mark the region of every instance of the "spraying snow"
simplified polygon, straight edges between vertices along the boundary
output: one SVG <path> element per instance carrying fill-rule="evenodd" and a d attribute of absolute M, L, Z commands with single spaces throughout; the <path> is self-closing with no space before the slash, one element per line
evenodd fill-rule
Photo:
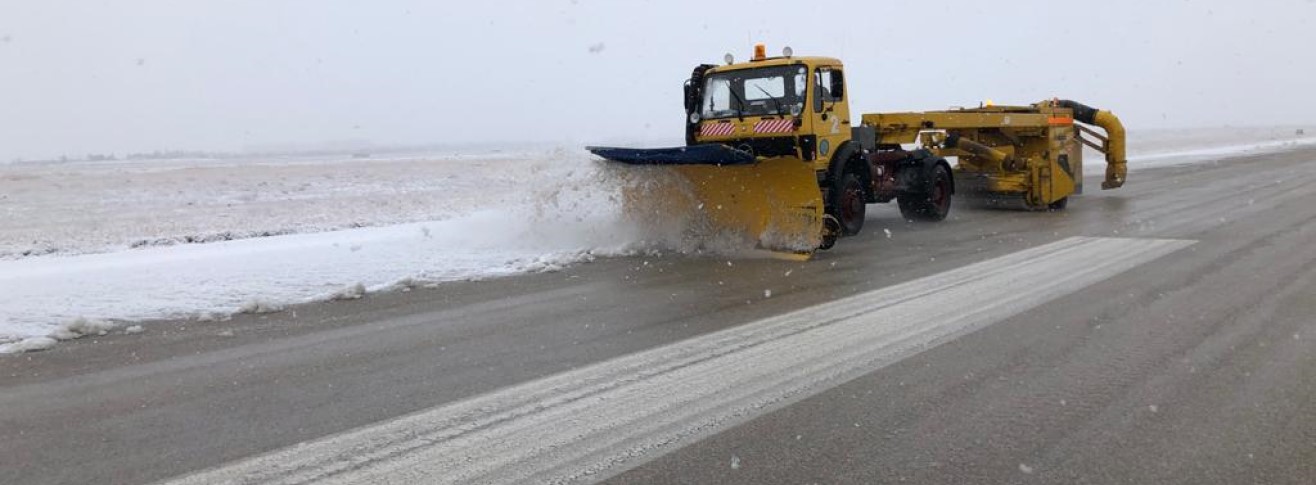
<path fill-rule="evenodd" d="M 435 220 L 331 231 L 317 226 L 310 232 L 192 244 L 139 245 L 111 251 L 96 245 L 124 231 L 123 224 L 96 225 L 91 229 L 108 228 L 93 237 L 69 237 L 56 241 L 70 253 L 0 259 L 0 291 L 7 295 L 0 308 L 0 353 L 45 349 L 44 341 L 29 338 L 51 336 L 59 340 L 109 332 L 117 322 L 187 317 L 210 322 L 238 312 L 257 314 L 282 311 L 290 303 L 365 298 L 370 292 L 403 289 L 445 281 L 486 278 L 528 272 L 547 272 L 596 258 L 658 248 L 697 248 L 674 227 L 649 231 L 623 217 L 619 196 L 623 186 L 638 180 L 587 158 L 556 153 L 538 161 L 514 160 L 479 173 L 496 173 L 475 194 L 467 189 L 478 184 L 455 182 L 440 211 L 459 215 Z M 274 207 L 264 222 L 275 225 L 296 223 L 297 209 Z M 159 210 L 163 218 L 177 213 L 166 210 L 164 201 L 142 200 L 149 209 L 130 211 L 124 218 L 135 219 L 148 210 Z M 201 227 L 208 212 L 190 213 L 184 208 L 177 217 L 183 225 Z M 345 200 L 329 200 L 325 208 L 331 212 L 361 200 L 361 191 L 348 191 Z M 215 232 L 229 229 L 221 219 L 213 222 Z M 239 224 L 259 228 L 260 221 L 245 219 Z M 280 173 L 288 167 L 274 164 L 270 169 Z M 441 177 L 439 185 L 455 179 Z M 383 166 L 385 173 L 398 168 Z"/>

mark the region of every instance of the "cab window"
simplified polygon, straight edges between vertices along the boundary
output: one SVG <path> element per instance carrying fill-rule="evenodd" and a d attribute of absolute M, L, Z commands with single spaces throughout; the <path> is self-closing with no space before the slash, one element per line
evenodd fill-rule
<path fill-rule="evenodd" d="M 817 94 L 814 98 L 814 112 L 823 112 L 825 103 L 832 103 L 840 101 L 843 97 L 844 84 L 841 71 L 830 67 L 820 67 L 815 72 L 814 79 L 815 91 Z"/>

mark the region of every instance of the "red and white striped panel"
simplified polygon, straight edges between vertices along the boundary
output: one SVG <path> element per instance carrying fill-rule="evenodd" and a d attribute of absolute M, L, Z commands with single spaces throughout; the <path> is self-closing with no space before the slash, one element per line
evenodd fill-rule
<path fill-rule="evenodd" d="M 701 125 L 700 136 L 728 136 L 734 133 L 735 123 L 725 122 L 708 122 Z"/>
<path fill-rule="evenodd" d="M 759 121 L 754 127 L 754 133 L 788 133 L 794 131 L 794 121 L 790 119 L 765 119 Z"/>

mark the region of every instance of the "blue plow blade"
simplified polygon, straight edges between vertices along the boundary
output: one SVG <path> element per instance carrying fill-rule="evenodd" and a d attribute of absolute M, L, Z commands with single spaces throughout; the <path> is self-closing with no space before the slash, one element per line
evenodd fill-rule
<path fill-rule="evenodd" d="M 721 144 L 702 144 L 689 146 L 665 148 L 635 148 L 586 146 L 586 150 L 607 160 L 632 165 L 744 165 L 753 164 L 756 159 L 753 154 Z"/>

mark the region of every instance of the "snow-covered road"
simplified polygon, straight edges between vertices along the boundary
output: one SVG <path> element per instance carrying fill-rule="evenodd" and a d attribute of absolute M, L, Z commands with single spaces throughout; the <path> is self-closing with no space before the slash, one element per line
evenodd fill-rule
<path fill-rule="evenodd" d="M 168 318 L 220 319 L 239 311 L 270 311 L 292 303 L 359 296 L 361 292 L 546 270 L 598 257 L 652 249 L 653 235 L 639 232 L 619 216 L 616 179 L 578 150 L 558 150 L 537 154 L 490 157 L 421 157 L 386 160 L 331 159 L 121 162 L 0 166 L 0 212 L 6 220 L 0 236 L 0 353 L 47 348 L 55 340 L 115 330 L 123 322 Z M 1222 157 L 1313 144 L 1316 137 L 1295 139 L 1292 130 L 1255 129 L 1134 134 L 1130 169 L 1214 160 Z M 1089 155 L 1089 173 L 1098 173 L 1103 161 Z"/>

